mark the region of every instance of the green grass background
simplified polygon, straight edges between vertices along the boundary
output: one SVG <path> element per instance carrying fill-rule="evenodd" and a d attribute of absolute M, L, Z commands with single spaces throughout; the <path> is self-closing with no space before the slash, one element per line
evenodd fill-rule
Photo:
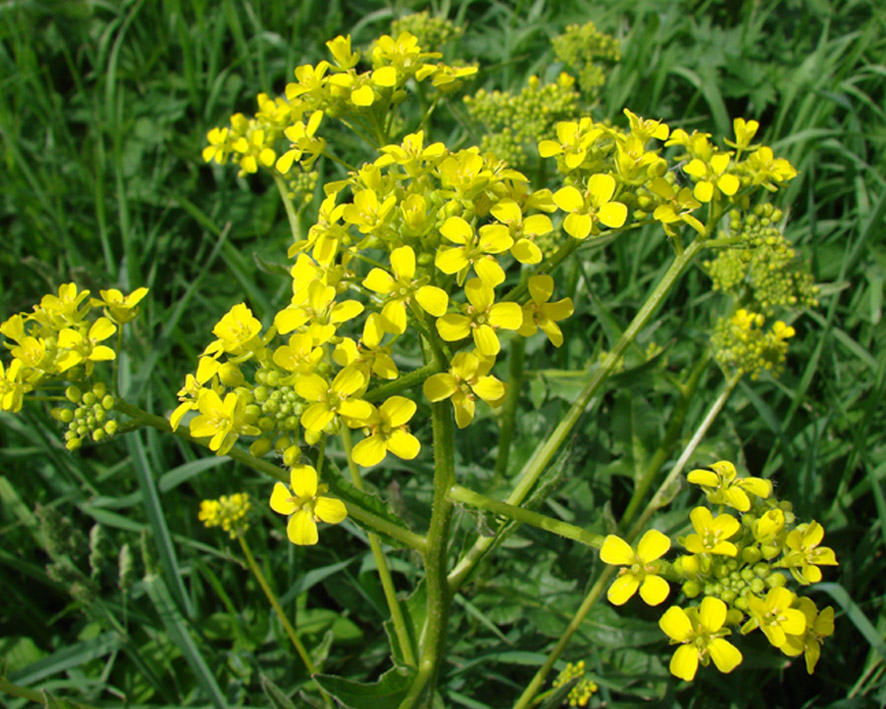
<path fill-rule="evenodd" d="M 699 2 L 656 0 L 540 2 L 434 4 L 432 8 L 469 27 L 455 54 L 481 63 L 476 87 L 519 89 L 530 74 L 556 75 L 549 39 L 572 23 L 590 21 L 621 39 L 623 56 L 604 87 L 596 116 L 619 120 L 622 107 L 681 126 L 729 136 L 732 117 L 758 118 L 763 140 L 801 170 L 782 198 L 790 213 L 787 230 L 821 286 L 821 307 L 800 320 L 783 377 L 742 385 L 696 456 L 703 462 L 727 456 L 772 479 L 802 517 L 821 521 L 841 563 L 812 594 L 818 604 L 837 608 L 837 626 L 814 676 L 752 638 L 740 670 L 727 677 L 704 671 L 691 688 L 667 678 L 667 648 L 650 612 L 636 604 L 618 613 L 601 603 L 580 630 L 564 659 L 584 659 L 601 690 L 597 700 L 624 707 L 653 700 L 673 706 L 878 706 L 886 703 L 884 434 L 886 227 L 886 12 L 874 1 Z M 256 92 L 280 93 L 295 66 L 325 58 L 324 40 L 347 31 L 363 47 L 415 4 L 261 1 L 71 2 L 0 4 L 0 318 L 29 308 L 43 294 L 72 279 L 89 289 L 152 287 L 121 364 L 123 393 L 149 410 L 166 413 L 217 317 L 244 298 L 266 320 L 285 299 L 289 286 L 270 264 L 282 263 L 290 236 L 278 196 L 270 183 L 201 162 L 205 133 L 235 111 L 253 112 Z M 349 524 L 327 531 L 319 548 L 294 549 L 264 504 L 269 484 L 232 464 L 147 431 L 73 456 L 63 451 L 57 426 L 35 408 L 16 417 L 0 416 L 0 655 L 8 680 L 96 706 L 136 705 L 270 705 L 262 677 L 292 696 L 307 678 L 255 586 L 222 534 L 202 529 L 195 518 L 200 498 L 246 489 L 258 503 L 251 543 L 308 645 L 327 657 L 327 671 L 370 680 L 388 667 L 381 625 L 387 614 L 363 533 Z M 442 686 L 447 706 L 509 707 L 558 637 L 597 570 L 593 554 L 538 532 L 523 529 L 457 599 L 449 662 Z M 605 502 L 622 509 L 645 446 L 653 450 L 675 398 L 660 371 L 616 380 L 600 409 L 581 425 L 558 488 L 543 510 L 602 532 Z M 539 370 L 583 367 L 629 321 L 668 256 L 659 236 L 648 233 L 595 252 L 564 275 L 569 290 L 589 290 L 554 362 L 532 351 L 529 389 L 540 410 L 526 414 L 515 466 L 556 419 L 570 393 Z M 73 602 L 65 584 L 48 579 L 43 536 L 32 509 L 38 503 L 58 509 L 85 535 L 98 523 L 106 536 L 100 595 L 88 603 Z M 658 343 L 670 346 L 669 374 L 690 368 L 699 355 L 715 304 L 703 273 L 690 272 L 655 322 Z M 373 472 L 372 482 L 420 529 L 429 486 L 429 460 Z M 494 461 L 489 422 L 466 431 L 481 458 L 461 462 L 460 475 L 480 485 Z M 116 588 L 117 554 L 129 543 L 139 581 L 125 597 Z M 684 490 L 663 516 L 663 527 L 678 532 L 695 497 Z M 406 589 L 420 577 L 418 559 L 394 555 L 397 588 Z M 443 138 L 479 139 L 458 123 L 464 107 L 456 106 Z M 707 401 L 699 396 L 687 420 L 698 421 Z M 486 521 L 464 514 L 463 535 Z M 327 164 L 320 181 L 338 173 Z"/>

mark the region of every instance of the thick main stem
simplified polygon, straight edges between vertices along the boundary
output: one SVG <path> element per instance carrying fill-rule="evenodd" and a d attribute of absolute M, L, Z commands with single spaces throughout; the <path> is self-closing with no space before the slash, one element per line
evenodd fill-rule
<path fill-rule="evenodd" d="M 452 416 L 448 402 L 444 401 L 431 404 L 435 467 L 431 520 L 426 540 L 427 546 L 424 556 L 425 580 L 427 595 L 427 615 L 420 642 L 419 672 L 408 695 L 400 705 L 400 709 L 409 709 L 421 700 L 420 706 L 428 707 L 432 705 L 434 687 L 445 648 L 447 624 L 452 596 L 449 589 L 446 566 L 449 536 L 454 507 L 454 503 L 447 496 L 455 481 L 454 456 L 454 436 Z"/>
<path fill-rule="evenodd" d="M 674 260 L 662 278 L 608 355 L 598 367 L 591 379 L 580 392 L 576 400 L 553 432 L 535 452 L 519 475 L 515 487 L 505 500 L 508 504 L 518 505 L 523 502 L 591 402 L 612 370 L 627 348 L 645 326 L 684 270 L 704 246 L 704 239 L 696 239 Z M 449 575 L 449 585 L 452 592 L 458 589 L 494 541 L 495 537 L 480 537 L 472 546 Z"/>

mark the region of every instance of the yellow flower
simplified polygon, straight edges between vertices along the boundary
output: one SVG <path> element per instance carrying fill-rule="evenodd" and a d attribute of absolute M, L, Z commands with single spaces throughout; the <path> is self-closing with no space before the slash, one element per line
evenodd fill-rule
<path fill-rule="evenodd" d="M 21 361 L 17 359 L 13 359 L 8 368 L 4 369 L 3 361 L 0 361 L 0 410 L 15 413 L 21 410 L 23 399 L 24 385 L 21 379 Z"/>
<path fill-rule="evenodd" d="M 627 207 L 622 203 L 612 200 L 616 187 L 616 181 L 611 175 L 597 174 L 589 178 L 586 191 L 582 192 L 573 186 L 566 186 L 554 193 L 553 198 L 558 207 L 568 213 L 564 221 L 564 228 L 573 238 L 584 239 L 591 234 L 596 235 L 600 233 L 598 223 L 611 228 L 621 228 L 627 219 Z"/>
<path fill-rule="evenodd" d="M 210 389 L 204 389 L 200 392 L 197 404 L 201 415 L 197 416 L 191 421 L 189 429 L 192 436 L 198 438 L 210 437 L 209 448 L 219 455 L 225 455 L 233 446 L 240 435 L 260 436 L 260 429 L 248 423 L 245 410 L 247 401 L 235 392 L 229 392 L 222 401 L 218 393 Z"/>
<path fill-rule="evenodd" d="M 389 451 L 402 459 L 411 460 L 417 456 L 420 450 L 420 441 L 410 433 L 406 425 L 415 413 L 417 406 L 413 401 L 401 396 L 391 396 L 378 408 L 373 407 L 373 413 L 367 422 L 368 436 L 354 446 L 351 458 L 361 466 L 368 467 L 379 464 Z"/>
<path fill-rule="evenodd" d="M 367 402 L 358 398 L 353 398 L 354 394 L 365 387 L 366 381 L 362 372 L 357 367 L 347 367 L 338 372 L 331 385 L 318 374 L 310 374 L 300 377 L 295 384 L 297 394 L 307 401 L 314 402 L 301 414 L 300 423 L 309 431 L 320 433 L 338 414 L 354 421 L 363 426 L 372 414 L 372 406 Z"/>
<path fill-rule="evenodd" d="M 381 344 L 385 333 L 382 316 L 378 313 L 372 313 L 365 319 L 363 333 L 359 344 L 355 343 L 353 339 L 345 337 L 338 344 L 333 352 L 333 360 L 342 367 L 352 366 L 360 370 L 367 381 L 372 374 L 383 379 L 395 379 L 400 374 L 391 354 L 391 348 Z"/>
<path fill-rule="evenodd" d="M 564 298 L 555 302 L 549 302 L 554 286 L 553 278 L 548 274 L 529 277 L 528 285 L 531 301 L 523 306 L 523 324 L 517 332 L 524 337 L 530 337 L 535 334 L 537 328 L 542 330 L 547 336 L 555 347 L 560 347 L 563 342 L 563 336 L 557 322 L 571 316 L 575 310 L 571 298 Z"/>
<path fill-rule="evenodd" d="M 743 659 L 739 650 L 722 636 L 730 634 L 729 630 L 723 628 L 727 615 L 727 606 L 722 600 L 706 596 L 698 609 L 692 608 L 685 610 L 673 605 L 659 620 L 660 627 L 671 639 L 671 644 L 680 644 L 670 662 L 669 669 L 672 674 L 687 681 L 692 681 L 696 674 L 699 662 L 706 666 L 712 659 L 719 672 L 729 673 L 739 665 Z"/>
<path fill-rule="evenodd" d="M 454 247 L 443 247 L 438 250 L 435 259 L 435 265 L 442 272 L 448 274 L 458 274 L 457 280 L 459 285 L 463 284 L 471 265 L 482 281 L 491 288 L 505 281 L 504 271 L 492 255 L 506 252 L 514 243 L 507 230 L 481 233 L 478 239 L 469 223 L 461 217 L 454 216 L 448 218 L 440 228 L 440 233 L 451 242 L 459 245 Z"/>
<path fill-rule="evenodd" d="M 272 166 L 277 156 L 271 146 L 271 137 L 263 128 L 253 128 L 248 136 L 242 136 L 233 143 L 233 150 L 241 155 L 239 162 L 241 169 L 240 175 L 256 173 L 260 165 L 266 167 Z"/>
<path fill-rule="evenodd" d="M 148 288 L 141 286 L 125 297 L 118 289 L 100 290 L 101 299 L 90 299 L 90 304 L 97 307 L 103 306 L 108 317 L 117 324 L 124 324 L 134 319 L 138 313 L 137 305 L 148 292 Z"/>
<path fill-rule="evenodd" d="M 236 493 L 229 496 L 224 495 L 216 500 L 205 500 L 201 502 L 198 518 L 208 528 L 216 526 L 221 526 L 223 530 L 229 533 L 231 540 L 241 535 L 248 529 L 247 514 L 252 506 L 247 493 Z"/>
<path fill-rule="evenodd" d="M 314 136 L 323 116 L 323 112 L 318 110 L 312 113 L 306 125 L 302 120 L 284 129 L 284 136 L 291 141 L 289 150 L 276 161 L 275 167 L 282 174 L 288 174 L 294 161 L 300 161 L 305 170 L 309 170 L 312 165 L 323 151 L 325 147 L 325 139 Z M 305 152 L 310 156 L 306 159 L 302 159 Z"/>
<path fill-rule="evenodd" d="M 709 469 L 695 469 L 689 472 L 687 479 L 690 483 L 700 485 L 706 494 L 708 502 L 715 505 L 727 505 L 736 509 L 741 512 L 746 512 L 750 510 L 751 504 L 748 492 L 763 499 L 768 498 L 772 491 L 772 483 L 764 479 L 753 477 L 737 477 L 737 472 L 734 465 L 728 461 L 719 461 L 712 464 Z"/>
<path fill-rule="evenodd" d="M 236 356 L 255 350 L 262 346 L 260 335 L 261 323 L 243 302 L 232 307 L 214 326 L 212 332 L 218 339 L 208 347 L 203 354 L 214 354 L 222 352 Z"/>
<path fill-rule="evenodd" d="M 437 318 L 444 315 L 448 306 L 448 295 L 438 287 L 427 285 L 428 277 L 415 280 L 416 259 L 413 249 L 408 246 L 402 246 L 393 250 L 390 255 L 391 268 L 393 277 L 385 270 L 378 268 L 373 268 L 363 281 L 363 286 L 374 292 L 388 296 L 381 312 L 385 328 L 393 334 L 402 334 L 406 328 L 407 319 L 406 306 L 414 300 L 427 312 Z"/>
<path fill-rule="evenodd" d="M 759 122 L 755 120 L 746 121 L 744 118 L 736 117 L 733 122 L 733 127 L 736 138 L 735 142 L 728 140 L 723 140 L 727 145 L 736 149 L 740 152 L 744 151 L 752 147 L 751 143 L 759 128 Z"/>
<path fill-rule="evenodd" d="M 500 351 L 501 345 L 495 330 L 502 328 L 517 331 L 523 323 L 523 310 L 517 303 L 494 303 L 494 290 L 477 278 L 472 278 L 465 284 L 465 294 L 470 304 L 463 306 L 464 315 L 450 314 L 437 319 L 436 326 L 441 337 L 447 341 L 456 341 L 472 335 L 478 351 L 483 356 L 494 356 Z"/>
<path fill-rule="evenodd" d="M 690 518 L 696 533 L 688 535 L 683 542 L 686 549 L 694 554 L 710 553 L 719 555 L 736 556 L 738 550 L 736 545 L 727 540 L 736 534 L 741 526 L 738 520 L 728 514 L 723 514 L 714 518 L 709 510 L 704 507 L 696 507 L 690 513 Z"/>
<path fill-rule="evenodd" d="M 331 524 L 338 524 L 348 516 L 346 508 L 342 500 L 321 496 L 327 489 L 327 485 L 319 485 L 316 469 L 309 465 L 297 465 L 290 469 L 290 490 L 282 482 L 275 483 L 270 500 L 270 508 L 279 514 L 290 515 L 287 525 L 287 535 L 290 541 L 297 545 L 315 545 L 318 540 L 317 523 L 321 521 Z"/>
<path fill-rule="evenodd" d="M 798 604 L 806 619 L 806 631 L 801 635 L 786 635 L 785 644 L 780 648 L 783 653 L 789 656 L 797 656 L 804 654 L 807 671 L 811 676 L 820 657 L 822 640 L 834 633 L 834 607 L 827 607 L 819 613 L 814 603 L 811 599 L 804 597 L 799 599 Z"/>
<path fill-rule="evenodd" d="M 771 644 L 777 648 L 783 647 L 787 641 L 787 635 L 802 635 L 806 629 L 806 617 L 802 611 L 792 607 L 796 597 L 792 592 L 782 587 L 777 587 L 769 590 L 764 600 L 752 595 L 747 597 L 751 618 L 744 624 L 741 630 L 742 634 L 746 634 L 758 627 L 762 630 Z"/>
<path fill-rule="evenodd" d="M 772 149 L 767 146 L 762 146 L 750 155 L 742 167 L 752 175 L 752 184 L 761 186 L 770 191 L 776 191 L 778 184 L 793 179 L 798 173 L 795 167 L 791 165 L 789 161 L 783 158 L 774 158 Z"/>
<path fill-rule="evenodd" d="M 229 155 L 232 150 L 232 137 L 227 127 L 214 127 L 207 134 L 208 145 L 202 150 L 202 156 L 205 162 L 210 162 L 214 160 L 219 164 L 223 164 L 227 162 Z"/>
<path fill-rule="evenodd" d="M 354 67 L 358 63 L 360 56 L 360 51 L 352 52 L 350 34 L 345 37 L 340 35 L 326 42 L 326 45 L 335 60 L 334 70 L 341 71 L 346 71 Z"/>
<path fill-rule="evenodd" d="M 685 173 L 695 178 L 696 182 L 693 193 L 697 200 L 705 203 L 710 202 L 719 192 L 731 196 L 737 192 L 740 186 L 740 181 L 736 176 L 727 172 L 731 159 L 728 153 L 713 154 L 707 161 L 695 158 L 683 167 Z"/>
<path fill-rule="evenodd" d="M 543 140 L 539 142 L 538 147 L 539 155 L 543 158 L 562 155 L 563 164 L 569 169 L 574 169 L 582 164 L 592 143 L 603 133 L 602 129 L 594 126 L 590 118 L 585 117 L 578 122 L 563 121 L 556 124 L 557 141 L 551 140 Z"/>
<path fill-rule="evenodd" d="M 675 233 L 671 225 L 681 221 L 689 225 L 703 237 L 705 233 L 705 227 L 691 212 L 702 205 L 694 197 L 689 187 L 682 187 L 678 194 L 674 187 L 663 178 L 657 176 L 646 188 L 665 202 L 656 207 L 653 213 L 653 218 L 662 223 L 665 230 L 671 237 Z"/>
<path fill-rule="evenodd" d="M 608 590 L 607 595 L 609 601 L 615 605 L 624 605 L 639 589 L 641 598 L 650 606 L 658 605 L 664 601 L 669 592 L 669 586 L 666 580 L 656 574 L 659 565 L 655 562 L 670 549 L 671 543 L 667 536 L 656 530 L 649 530 L 641 537 L 636 553 L 627 542 L 614 535 L 607 535 L 600 551 L 600 558 L 604 563 L 626 567 L 619 570 L 619 574 Z"/>
<path fill-rule="evenodd" d="M 58 347 L 68 350 L 59 359 L 57 363 L 59 372 L 63 372 L 82 362 L 86 362 L 87 375 L 90 373 L 94 362 L 114 360 L 117 355 L 112 348 L 98 343 L 111 337 L 117 330 L 116 326 L 107 318 L 101 317 L 94 322 L 85 336 L 80 331 L 70 328 L 59 331 L 58 342 Z"/>
<path fill-rule="evenodd" d="M 476 354 L 461 352 L 453 357 L 449 371 L 433 375 L 424 382 L 423 389 L 425 395 L 431 402 L 438 402 L 451 397 L 455 413 L 456 422 L 459 428 L 465 428 L 473 419 L 475 412 L 475 399 L 478 397 L 494 407 L 500 405 L 506 393 L 505 385 L 493 376 L 487 374 L 493 363 L 489 361 L 483 363 Z"/>
<path fill-rule="evenodd" d="M 503 242 L 505 236 L 513 241 L 510 251 L 516 260 L 525 264 L 536 264 L 542 261 L 542 253 L 539 247 L 534 243 L 534 237 L 544 235 L 553 231 L 553 226 L 550 218 L 545 215 L 534 215 L 524 218 L 520 207 L 514 200 L 503 199 L 491 208 L 491 213 L 501 223 L 483 226 L 479 229 L 481 236 L 490 236 Z"/>
<path fill-rule="evenodd" d="M 819 546 L 824 537 L 824 529 L 820 523 L 813 521 L 811 523 L 800 525 L 788 534 L 785 543 L 787 548 L 784 558 L 779 562 L 779 566 L 787 567 L 798 582 L 804 585 L 820 582 L 822 575 L 819 565 L 838 565 L 834 552 L 831 548 Z"/>

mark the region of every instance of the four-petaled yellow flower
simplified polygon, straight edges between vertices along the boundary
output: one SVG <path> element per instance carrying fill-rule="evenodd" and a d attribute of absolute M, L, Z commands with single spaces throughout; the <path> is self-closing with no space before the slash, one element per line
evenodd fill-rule
<path fill-rule="evenodd" d="M 734 195 L 740 187 L 740 180 L 734 175 L 727 172 L 731 160 L 730 153 L 719 153 L 712 155 L 706 162 L 696 157 L 683 167 L 683 171 L 697 180 L 693 191 L 695 198 L 704 203 L 711 202 L 718 190 L 728 196 Z"/>
<path fill-rule="evenodd" d="M 530 337 L 535 334 L 537 328 L 542 330 L 547 336 L 555 347 L 560 347 L 563 342 L 563 336 L 557 322 L 571 316 L 575 310 L 571 298 L 566 298 L 553 302 L 548 302 L 553 293 L 554 285 L 553 279 L 549 274 L 529 277 L 528 286 L 531 300 L 523 307 L 523 323 L 517 332 L 524 337 Z"/>
<path fill-rule="evenodd" d="M 210 437 L 209 448 L 221 456 L 229 452 L 240 435 L 260 436 L 261 431 L 247 420 L 245 399 L 235 392 L 228 392 L 223 400 L 213 389 L 201 389 L 197 403 L 200 414 L 190 422 L 189 429 L 192 436 L 198 438 Z"/>
<path fill-rule="evenodd" d="M 764 600 L 752 594 L 747 597 L 749 611 L 751 618 L 743 625 L 741 630 L 742 634 L 746 634 L 758 627 L 762 630 L 771 644 L 777 648 L 782 648 L 787 641 L 787 635 L 802 635 L 806 629 L 806 617 L 802 610 L 792 607 L 796 599 L 795 595 L 787 589 L 782 587 L 776 587 L 769 590 Z"/>
<path fill-rule="evenodd" d="M 22 362 L 17 359 L 13 359 L 8 368 L 4 369 L 3 361 L 0 361 L 0 410 L 15 413 L 20 411 L 23 403 L 24 385 L 21 379 L 21 370 Z"/>
<path fill-rule="evenodd" d="M 108 317 L 117 324 L 124 324 L 129 322 L 137 316 L 138 312 L 137 306 L 147 293 L 149 289 L 141 286 L 128 295 L 124 296 L 121 291 L 116 289 L 100 290 L 101 299 L 90 299 L 90 305 L 95 306 L 103 306 Z"/>
<path fill-rule="evenodd" d="M 804 597 L 799 599 L 798 606 L 806 618 L 806 631 L 801 635 L 786 635 L 785 644 L 780 648 L 783 653 L 789 656 L 797 656 L 804 654 L 807 671 L 811 676 L 820 657 L 822 640 L 834 633 L 834 608 L 829 606 L 819 612 L 811 599 Z"/>
<path fill-rule="evenodd" d="M 456 419 L 456 423 L 459 428 L 465 428 L 474 417 L 477 396 L 495 408 L 501 404 L 506 393 L 505 384 L 487 373 L 491 367 L 491 361 L 482 362 L 478 356 L 472 353 L 461 352 L 452 357 L 450 371 L 433 375 L 424 382 L 423 389 L 426 397 L 434 403 L 451 397 Z"/>
<path fill-rule="evenodd" d="M 72 328 L 67 328 L 60 331 L 58 338 L 58 347 L 68 350 L 57 361 L 58 371 L 63 372 L 80 363 L 85 362 L 88 376 L 91 371 L 94 362 L 112 360 L 116 358 L 116 353 L 111 347 L 97 344 L 109 338 L 118 330 L 109 318 L 101 317 L 96 320 L 89 329 L 86 335 Z"/>
<path fill-rule="evenodd" d="M 361 466 L 367 467 L 379 464 L 389 451 L 401 459 L 412 460 L 417 456 L 420 450 L 420 441 L 410 433 L 406 425 L 415 413 L 417 406 L 413 401 L 401 396 L 391 396 L 378 408 L 373 407 L 373 412 L 367 421 L 368 436 L 355 445 L 352 451 L 352 459 Z"/>
<path fill-rule="evenodd" d="M 448 274 L 458 274 L 457 281 L 459 285 L 463 284 L 471 264 L 479 278 L 491 289 L 504 281 L 504 271 L 492 254 L 502 253 L 510 249 L 514 242 L 507 230 L 482 231 L 478 240 L 471 225 L 461 217 L 454 216 L 448 218 L 440 228 L 440 233 L 451 242 L 459 245 L 454 247 L 444 247 L 437 251 L 434 264 L 442 272 Z"/>
<path fill-rule="evenodd" d="M 587 184 L 587 189 L 583 192 L 571 185 L 561 188 L 553 196 L 554 201 L 560 209 L 568 213 L 563 224 L 565 230 L 576 239 L 585 239 L 591 234 L 596 235 L 600 233 L 599 224 L 612 228 L 621 228 L 627 219 L 627 208 L 625 204 L 612 200 L 616 187 L 616 180 L 610 175 L 598 174 L 590 177 Z"/>
<path fill-rule="evenodd" d="M 391 268 L 394 278 L 385 269 L 373 268 L 363 281 L 363 285 L 374 292 L 388 296 L 381 313 L 386 329 L 393 334 L 401 334 L 406 331 L 407 317 L 406 306 L 414 300 L 423 310 L 437 318 L 444 315 L 448 306 L 448 297 L 445 291 L 435 286 L 427 285 L 428 276 L 414 281 L 416 266 L 415 253 L 410 246 L 402 246 L 393 250 L 390 255 Z"/>
<path fill-rule="evenodd" d="M 800 525 L 789 533 L 785 541 L 788 550 L 784 558 L 779 565 L 787 567 L 798 582 L 804 585 L 818 582 L 823 578 L 819 565 L 838 565 L 834 552 L 831 548 L 819 546 L 824 537 L 824 529 L 820 523 L 813 521 L 811 523 Z"/>
<path fill-rule="evenodd" d="M 625 541 L 614 535 L 607 535 L 600 551 L 601 560 L 608 564 L 622 566 L 617 577 L 610 587 L 607 594 L 609 601 L 615 605 L 623 605 L 639 590 L 641 598 L 650 606 L 658 605 L 664 601 L 669 592 L 669 586 L 666 580 L 656 573 L 659 569 L 658 559 L 670 549 L 671 543 L 667 536 L 656 530 L 649 530 L 641 538 L 636 551 Z"/>
<path fill-rule="evenodd" d="M 735 544 L 727 541 L 737 533 L 741 526 L 738 520 L 728 514 L 722 514 L 714 518 L 709 510 L 704 507 L 696 507 L 690 513 L 690 518 L 696 533 L 688 535 L 683 542 L 686 549 L 694 554 L 706 553 L 730 556 L 736 556 L 738 550 Z"/>
<path fill-rule="evenodd" d="M 682 609 L 674 605 L 659 619 L 659 626 L 671 639 L 671 644 L 680 644 L 670 662 L 669 669 L 672 674 L 687 681 L 693 680 L 696 674 L 699 662 L 706 666 L 711 659 L 720 672 L 729 673 L 739 665 L 743 659 L 740 651 L 722 636 L 731 634 L 729 629 L 723 628 L 727 615 L 727 606 L 722 600 L 712 597 L 705 597 L 698 608 Z"/>
<path fill-rule="evenodd" d="M 365 424 L 372 414 L 372 406 L 367 402 L 358 398 L 353 398 L 354 394 L 365 387 L 366 381 L 362 372 L 357 367 L 346 367 L 339 372 L 330 384 L 320 375 L 313 373 L 298 378 L 295 384 L 297 394 L 307 401 L 314 402 L 303 413 L 300 420 L 301 425 L 309 431 L 320 433 L 338 414 L 354 421 L 358 427 Z"/>
<path fill-rule="evenodd" d="M 521 208 L 513 199 L 500 200 L 491 210 L 491 214 L 501 223 L 483 226 L 479 230 L 481 237 L 491 237 L 505 242 L 505 237 L 512 239 L 511 254 L 518 262 L 525 264 L 536 264 L 541 262 L 543 256 L 541 250 L 534 242 L 534 237 L 543 235 L 553 232 L 552 222 L 548 216 L 541 214 L 532 215 L 524 218 Z"/>
<path fill-rule="evenodd" d="M 478 352 L 485 356 L 493 356 L 499 353 L 501 345 L 496 333 L 496 329 L 518 330 L 523 323 L 523 311 L 519 304 L 510 302 L 502 303 L 494 303 L 494 290 L 478 278 L 472 278 L 465 284 L 465 294 L 470 304 L 462 307 L 464 314 L 449 314 L 437 319 L 436 326 L 441 337 L 447 341 L 457 341 L 472 335 Z"/>
<path fill-rule="evenodd" d="M 768 498 L 772 491 L 772 483 L 764 479 L 753 477 L 737 477 L 736 467 L 730 461 L 719 461 L 712 464 L 709 469 L 694 469 L 688 474 L 687 478 L 690 483 L 700 485 L 705 492 L 709 503 L 716 505 L 727 505 L 736 509 L 741 512 L 746 512 L 750 510 L 751 504 L 748 492 L 763 499 Z"/>
<path fill-rule="evenodd" d="M 309 465 L 297 465 L 290 469 L 290 490 L 282 482 L 275 483 L 270 500 L 271 510 L 284 515 L 290 515 L 287 525 L 287 535 L 289 540 L 296 545 L 315 545 L 318 540 L 317 523 L 321 521 L 331 524 L 338 524 L 346 518 L 347 511 L 343 501 L 321 495 L 327 490 L 327 485 L 318 485 L 318 476 L 315 468 Z"/>

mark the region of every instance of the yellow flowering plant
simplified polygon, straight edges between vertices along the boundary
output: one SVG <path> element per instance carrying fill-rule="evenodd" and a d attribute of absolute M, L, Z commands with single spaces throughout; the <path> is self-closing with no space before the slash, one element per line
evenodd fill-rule
<path fill-rule="evenodd" d="M 778 280 L 753 261 L 772 251 L 789 264 L 794 257 L 777 227 L 783 215 L 767 200 L 797 173 L 766 146 L 751 145 L 760 124 L 739 118 L 723 149 L 704 135 L 625 111 L 623 120 L 597 122 L 583 109 L 573 76 L 563 74 L 548 86 L 535 76 L 518 102 L 560 97 L 531 133 L 474 146 L 437 141 L 431 117 L 479 68 L 449 64 L 404 27 L 359 50 L 345 34 L 327 41 L 330 58 L 297 67 L 282 96 L 258 95 L 255 115 L 233 114 L 228 125 L 209 129 L 203 160 L 271 179 L 280 193 L 291 233 L 286 299 L 270 314 L 241 301 L 219 316 L 163 418 L 117 396 L 112 337 L 134 320 L 147 291 L 102 290 L 98 300 L 71 283 L 0 325 L 9 356 L 0 366 L 0 408 L 18 414 L 26 401 L 55 400 L 69 450 L 118 433 L 120 417 L 128 429 L 150 426 L 232 459 L 250 471 L 243 479 L 263 493 L 235 493 L 202 503 L 198 519 L 238 539 L 248 563 L 313 680 L 305 689 L 317 705 L 345 697 L 343 679 L 324 673 L 293 628 L 247 546 L 246 533 L 276 535 L 296 546 L 316 546 L 336 527 L 368 541 L 390 617 L 391 658 L 384 683 L 358 683 L 363 697 L 393 696 L 401 708 L 433 706 L 446 666 L 450 611 L 481 563 L 518 524 L 527 524 L 599 550 L 605 569 L 514 706 L 533 706 L 551 669 L 604 587 L 611 603 L 628 609 L 635 593 L 650 606 L 661 606 L 678 583 L 686 600 L 704 595 L 698 607 L 673 605 L 660 617 L 659 626 L 677 648 L 669 663 L 673 675 L 691 682 L 701 663 L 731 673 L 743 658 L 727 635 L 759 629 L 786 656 L 804 655 L 810 673 L 833 626 L 833 611 L 787 589 L 787 582 L 815 584 L 836 560 L 817 521 L 800 524 L 766 479 L 740 476 L 727 460 L 689 471 L 687 481 L 700 487 L 709 505 L 693 508 L 677 541 L 687 553 L 669 561 L 671 538 L 656 528 L 642 532 L 743 374 L 779 373 L 795 330 L 782 319 L 763 329 L 777 309 L 814 303 L 814 287 L 800 273 Z M 717 361 L 727 381 L 690 442 L 650 500 L 648 494 L 667 456 L 640 475 L 617 530 L 598 519 L 585 528 L 538 511 L 556 455 L 572 435 L 580 416 L 595 404 L 679 277 L 708 249 L 718 255 L 700 265 L 731 301 L 700 364 Z M 640 228 L 654 229 L 674 255 L 630 320 L 572 393 L 570 405 L 518 471 L 508 463 L 516 444 L 525 344 L 548 353 L 565 346 L 578 304 L 563 289 L 564 268 L 587 261 L 587 253 Z M 373 492 L 366 475 L 394 460 L 413 477 L 427 475 L 430 493 L 420 528 Z M 471 489 L 456 460 L 469 426 L 498 432 L 496 475 L 483 491 Z M 601 69 L 575 53 L 576 38 L 593 38 L 600 56 L 617 59 L 617 49 L 595 31 L 572 28 L 557 50 L 578 66 L 583 91 L 596 90 Z M 421 563 L 420 586 L 406 602 L 391 575 L 391 556 L 400 552 Z M 556 680 L 574 706 L 584 706 L 597 688 L 582 666 Z M 293 187 L 300 175 L 316 175 L 318 165 L 337 173 L 322 184 L 322 200 L 307 230 L 311 192 Z M 502 522 L 484 533 L 465 530 L 458 516 L 467 507 Z M 467 101 L 475 121 L 504 99 L 479 93 Z M 262 498 L 279 521 L 246 522 L 253 500 Z M 359 162 L 337 145 L 344 130 L 363 147 Z M 683 385 L 685 398 L 699 387 L 700 373 Z M 431 102 L 420 114 L 408 107 L 419 101 Z"/>

